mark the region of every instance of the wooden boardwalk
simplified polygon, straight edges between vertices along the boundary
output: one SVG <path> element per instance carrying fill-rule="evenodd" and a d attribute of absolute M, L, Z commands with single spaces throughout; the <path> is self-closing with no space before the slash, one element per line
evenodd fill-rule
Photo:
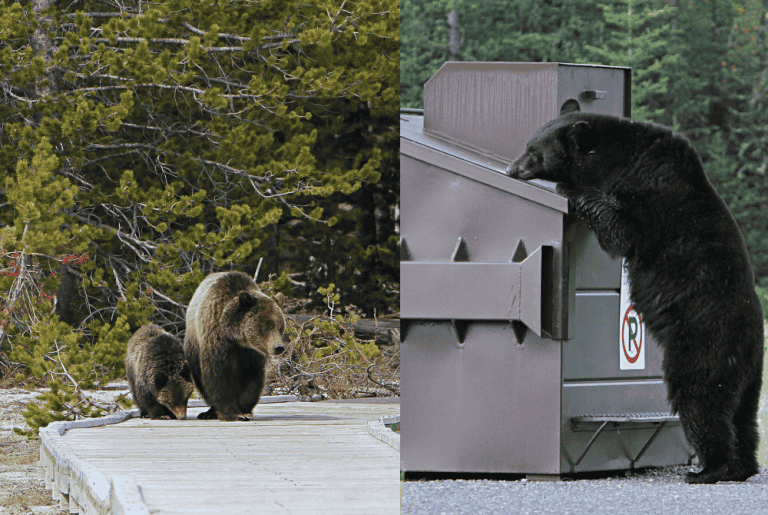
<path fill-rule="evenodd" d="M 288 403 L 257 404 L 252 422 L 224 422 L 193 419 L 206 408 L 189 408 L 187 421 L 152 420 L 113 415 L 105 426 L 102 418 L 53 424 L 41 431 L 41 464 L 54 498 L 60 498 L 62 509 L 75 513 L 111 513 L 160 514 L 191 513 L 329 514 L 397 514 L 400 506 L 399 451 L 370 433 L 368 421 L 399 414 L 399 403 Z M 101 420 L 101 426 L 77 427 L 92 424 L 94 420 Z M 372 431 L 379 432 L 382 425 L 373 423 Z"/>

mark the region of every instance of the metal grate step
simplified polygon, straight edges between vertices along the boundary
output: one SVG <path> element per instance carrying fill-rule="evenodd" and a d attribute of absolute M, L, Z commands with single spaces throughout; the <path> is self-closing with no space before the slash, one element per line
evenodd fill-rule
<path fill-rule="evenodd" d="M 669 422 L 679 421 L 679 416 L 671 413 L 630 413 L 628 414 L 598 414 L 578 415 L 571 418 L 572 423 L 585 422 L 605 422 L 628 423 L 646 423 Z"/>
<path fill-rule="evenodd" d="M 596 424 L 599 425 L 579 457 L 574 461 L 568 460 L 573 474 L 575 467 L 581 462 L 598 437 L 605 429 L 622 427 L 629 429 L 636 427 L 642 428 L 644 426 L 656 429 L 636 456 L 626 455 L 630 462 L 630 468 L 634 469 L 635 464 L 647 450 L 663 428 L 670 423 L 680 422 L 679 416 L 669 413 L 631 413 L 627 414 L 597 414 L 577 415 L 570 418 L 573 431 L 584 430 L 588 427 L 594 428 Z"/>

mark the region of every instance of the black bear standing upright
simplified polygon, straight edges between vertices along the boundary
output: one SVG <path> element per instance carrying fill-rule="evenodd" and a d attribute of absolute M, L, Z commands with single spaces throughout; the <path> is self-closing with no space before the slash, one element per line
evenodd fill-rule
<path fill-rule="evenodd" d="M 593 229 L 602 248 L 614 258 L 624 256 L 629 278 L 631 300 L 664 352 L 662 367 L 672 410 L 679 414 L 686 437 L 699 456 L 700 471 L 687 473 L 687 483 L 712 483 L 725 480 L 742 481 L 759 471 L 756 455 L 758 441 L 757 414 L 762 375 L 763 321 L 747 251 L 735 220 L 706 177 L 698 154 L 683 136 L 665 127 L 606 115 L 571 112 L 544 125 L 529 142 L 525 153 L 506 170 L 512 178 L 557 181 L 557 190 L 568 198 L 571 209 Z"/>

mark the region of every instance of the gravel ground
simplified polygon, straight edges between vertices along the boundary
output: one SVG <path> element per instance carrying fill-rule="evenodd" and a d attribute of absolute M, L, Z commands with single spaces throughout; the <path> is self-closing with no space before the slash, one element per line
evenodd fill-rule
<path fill-rule="evenodd" d="M 39 476 L 38 468 L 40 441 L 36 439 L 28 439 L 13 433 L 14 426 L 29 430 L 22 415 L 27 404 L 42 392 L 32 391 L 0 385 L 0 515 L 57 515 L 67 513 L 58 509 L 59 502 L 53 500 L 51 493 L 45 489 L 45 482 Z M 112 400 L 125 391 L 91 391 L 87 392 L 93 399 L 104 402 Z"/>
<path fill-rule="evenodd" d="M 39 448 L 39 440 L 31 440 L 13 433 L 14 426 L 28 429 L 22 414 L 27 403 L 40 393 L 16 388 L 0 388 L 0 514 L 5 515 L 39 514 L 43 515 L 64 513 L 58 510 L 58 501 L 53 500 L 38 472 Z"/>
<path fill-rule="evenodd" d="M 504 513 L 525 514 L 644 514 L 756 514 L 768 513 L 768 469 L 762 469 L 760 474 L 743 483 L 720 483 L 713 485 L 689 485 L 684 483 L 684 474 L 690 467 L 668 467 L 660 469 L 649 469 L 628 477 L 621 476 L 596 479 L 568 480 L 553 482 L 519 480 L 515 481 L 471 480 L 408 481 L 404 485 L 400 514 L 417 515 L 442 515 L 465 514 L 479 515 Z"/>

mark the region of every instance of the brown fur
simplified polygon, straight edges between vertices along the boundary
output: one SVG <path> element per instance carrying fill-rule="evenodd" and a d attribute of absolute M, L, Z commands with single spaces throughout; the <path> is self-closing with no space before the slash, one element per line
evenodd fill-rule
<path fill-rule="evenodd" d="M 251 412 L 259 400 L 264 385 L 265 369 L 270 354 L 281 354 L 284 349 L 282 337 L 285 326 L 283 310 L 284 296 L 279 293 L 273 298 L 263 293 L 249 276 L 239 272 L 220 272 L 207 276 L 196 290 L 187 310 L 184 351 L 191 368 L 195 384 L 211 408 L 207 412 L 200 414 L 198 418 L 208 419 L 217 417 L 222 420 L 248 419 L 252 417 Z"/>
<path fill-rule="evenodd" d="M 140 410 L 142 417 L 186 419 L 187 402 L 193 390 L 190 368 L 184 357 L 182 344 L 178 339 L 153 323 L 139 329 L 128 341 L 125 362 L 126 373 L 135 403 Z"/>

